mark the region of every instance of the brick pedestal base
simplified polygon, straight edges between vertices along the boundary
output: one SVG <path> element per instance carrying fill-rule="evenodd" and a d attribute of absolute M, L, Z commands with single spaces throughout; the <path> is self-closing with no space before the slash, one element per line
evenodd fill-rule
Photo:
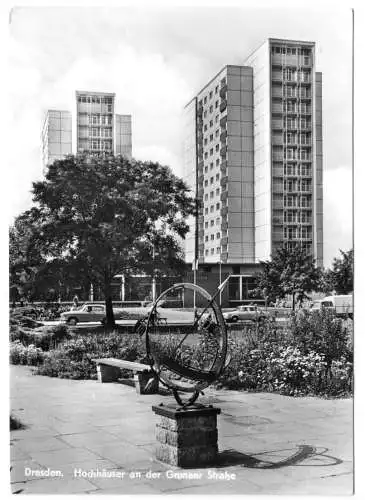
<path fill-rule="evenodd" d="M 153 411 L 159 418 L 156 428 L 156 438 L 157 442 L 156 451 L 156 458 L 161 461 L 175 466 L 184 467 L 198 467 L 207 464 L 213 464 L 217 458 L 218 446 L 217 415 L 222 411 L 218 408 L 215 408 L 211 406 L 195 405 L 186 409 L 179 408 L 174 405 L 161 405 L 152 407 Z"/>

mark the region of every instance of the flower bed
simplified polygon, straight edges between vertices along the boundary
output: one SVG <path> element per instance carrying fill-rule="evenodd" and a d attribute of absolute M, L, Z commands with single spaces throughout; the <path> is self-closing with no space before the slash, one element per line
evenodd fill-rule
<path fill-rule="evenodd" d="M 235 331 L 229 334 L 229 349 L 230 363 L 217 383 L 218 387 L 256 391 L 270 391 L 290 395 L 317 395 L 335 397 L 352 394 L 353 377 L 352 346 L 352 324 L 343 323 L 327 312 L 322 312 L 314 315 L 299 314 L 292 317 L 291 323 L 286 329 L 278 328 L 274 322 L 268 321 L 258 328 L 244 328 L 239 332 Z M 64 337 L 57 344 L 56 349 L 52 348 L 52 342 L 44 341 L 43 350 L 40 342 L 26 345 L 17 337 L 11 345 L 10 354 L 10 363 L 37 366 L 37 373 L 44 375 L 78 379 L 96 379 L 96 370 L 92 358 L 113 357 L 134 361 L 143 361 L 145 356 L 144 344 L 138 335 L 113 333 L 105 334 L 79 334 L 72 339 L 64 331 Z M 195 345 L 191 345 L 179 353 L 180 360 L 195 367 L 208 366 L 214 357 L 216 339 L 208 336 L 201 336 Z M 161 335 L 159 342 L 162 353 L 174 352 L 176 345 L 176 335 Z"/>

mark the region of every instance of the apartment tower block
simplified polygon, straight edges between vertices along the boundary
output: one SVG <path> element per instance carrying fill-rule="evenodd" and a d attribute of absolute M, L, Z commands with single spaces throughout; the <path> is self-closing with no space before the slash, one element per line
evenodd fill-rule
<path fill-rule="evenodd" d="M 190 219 L 190 227 L 185 246 L 186 261 L 207 264 L 220 263 L 236 265 L 256 264 L 271 257 L 275 250 L 285 245 L 289 247 L 300 243 L 321 267 L 323 263 L 322 117 L 322 74 L 315 71 L 315 43 L 305 41 L 269 39 L 248 57 L 243 66 L 226 66 L 211 80 L 185 108 L 184 177 L 201 202 L 197 219 Z"/>

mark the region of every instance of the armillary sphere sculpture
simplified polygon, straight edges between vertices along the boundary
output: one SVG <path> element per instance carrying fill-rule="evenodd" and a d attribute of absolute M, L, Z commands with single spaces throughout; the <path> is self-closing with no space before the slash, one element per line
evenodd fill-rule
<path fill-rule="evenodd" d="M 197 399 L 200 393 L 220 376 L 225 366 L 227 351 L 227 334 L 225 322 L 220 308 L 216 301 L 216 297 L 228 280 L 226 280 L 219 288 L 213 297 L 201 287 L 191 283 L 182 283 L 176 284 L 162 293 L 154 303 L 140 331 L 144 336 L 148 362 L 162 384 L 171 389 L 178 404 L 183 407 L 191 406 Z M 164 309 L 165 304 L 173 304 L 173 299 L 178 297 L 184 308 L 176 309 Z M 186 393 L 191 396 L 183 401 L 180 393 Z"/>

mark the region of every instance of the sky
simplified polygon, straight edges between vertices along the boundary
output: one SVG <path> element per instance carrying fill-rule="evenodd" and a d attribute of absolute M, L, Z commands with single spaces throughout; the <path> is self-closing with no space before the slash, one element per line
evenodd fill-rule
<path fill-rule="evenodd" d="M 18 7 L 12 9 L 9 17 L 8 58 L 9 97 L 10 109 L 7 138 L 8 149 L 17 153 L 9 155 L 8 202 L 8 222 L 31 206 L 31 183 L 42 178 L 40 135 L 45 114 L 48 109 L 72 109 L 75 90 L 116 92 L 116 113 L 132 115 L 132 136 L 133 156 L 140 160 L 153 160 L 169 165 L 177 175 L 182 175 L 182 148 L 183 140 L 182 111 L 185 104 L 226 64 L 243 64 L 244 59 L 268 37 L 302 39 L 316 42 L 317 71 L 323 72 L 324 209 L 324 265 L 328 268 L 341 249 L 346 251 L 352 247 L 351 81 L 351 12 L 349 7 L 326 9 L 310 9 L 226 7 L 136 7 Z"/>

